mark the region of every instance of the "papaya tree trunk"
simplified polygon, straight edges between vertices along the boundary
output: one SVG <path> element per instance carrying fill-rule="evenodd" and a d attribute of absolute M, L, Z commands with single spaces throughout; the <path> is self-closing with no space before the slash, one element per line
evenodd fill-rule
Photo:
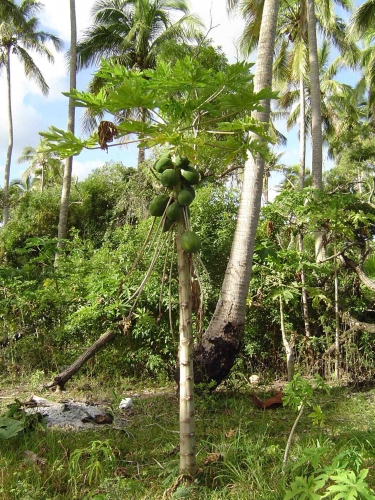
<path fill-rule="evenodd" d="M 177 246 L 179 289 L 179 331 L 180 335 L 179 354 L 180 376 L 180 472 L 194 476 L 196 472 L 195 439 L 194 394 L 193 351 L 192 316 L 191 283 L 191 267 L 192 265 L 191 256 L 184 252 L 181 246 L 181 235 L 184 230 L 184 224 L 181 219 L 178 223 L 176 242 Z"/>
<path fill-rule="evenodd" d="M 243 183 L 235 233 L 230 256 L 221 290 L 221 295 L 210 323 L 202 337 L 202 341 L 195 349 L 194 354 L 196 382 L 213 381 L 218 384 L 228 375 L 240 350 L 243 338 L 246 306 L 251 273 L 255 237 L 260 211 L 263 184 L 264 160 L 259 156 L 253 158 L 249 152 L 249 158 L 245 164 Z M 258 92 L 267 87 L 272 88 L 272 71 L 279 0 L 265 0 L 261 26 L 254 82 L 254 91 Z M 270 101 L 265 99 L 262 103 L 264 110 L 255 114 L 255 117 L 268 124 L 270 113 Z"/>
<path fill-rule="evenodd" d="M 10 178 L 11 162 L 13 147 L 13 124 L 12 113 L 11 90 L 11 83 L 10 60 L 10 51 L 12 47 L 8 46 L 6 51 L 5 58 L 6 75 L 7 85 L 7 93 L 8 115 L 8 145 L 6 157 L 5 170 L 4 180 L 3 195 L 3 225 L 5 226 L 9 219 L 9 188 Z"/>

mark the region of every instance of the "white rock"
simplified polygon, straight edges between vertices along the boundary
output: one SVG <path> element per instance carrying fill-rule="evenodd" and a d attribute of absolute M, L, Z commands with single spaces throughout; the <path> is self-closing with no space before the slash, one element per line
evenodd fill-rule
<path fill-rule="evenodd" d="M 120 401 L 119 408 L 122 409 L 129 409 L 133 407 L 133 403 L 132 398 L 126 398 Z"/>

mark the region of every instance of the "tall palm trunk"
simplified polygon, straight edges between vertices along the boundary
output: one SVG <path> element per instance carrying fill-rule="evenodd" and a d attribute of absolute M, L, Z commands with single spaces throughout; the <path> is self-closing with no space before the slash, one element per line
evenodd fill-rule
<path fill-rule="evenodd" d="M 258 156 L 254 158 L 250 156 L 245 165 L 242 189 L 235 233 L 230 256 L 221 290 L 221 294 L 211 321 L 202 338 L 202 342 L 195 350 L 195 378 L 196 382 L 212 380 L 219 384 L 228 374 L 240 349 L 243 340 L 246 303 L 251 275 L 253 251 L 261 203 L 264 167 L 264 160 Z M 279 4 L 279 0 L 265 0 L 259 41 L 254 83 L 254 91 L 258 92 L 266 87 L 271 87 L 274 49 Z M 261 103 L 265 110 L 255 114 L 262 122 L 268 123 L 270 114 L 270 100 Z"/>
<path fill-rule="evenodd" d="M 303 75 L 301 72 L 300 79 L 300 130 L 299 134 L 300 146 L 300 161 L 299 182 L 300 188 L 303 189 L 305 184 L 306 156 L 306 145 L 305 122 L 306 117 L 305 106 L 305 91 Z"/>
<path fill-rule="evenodd" d="M 138 162 L 138 168 L 139 168 L 141 164 L 145 161 L 145 149 L 144 147 L 140 147 L 138 151 L 138 159 L 137 164 Z"/>
<path fill-rule="evenodd" d="M 45 167 L 46 169 L 45 163 L 46 162 L 42 161 L 42 165 L 41 180 L 40 190 L 42 193 L 44 189 L 45 179 Z"/>
<path fill-rule="evenodd" d="M 138 152 L 138 164 L 137 162 L 138 170 L 140 166 L 145 160 L 145 147 L 139 147 Z M 141 108 L 141 119 L 142 123 L 145 123 L 146 121 L 146 110 L 145 108 Z M 140 140 L 142 136 L 143 135 L 139 135 Z"/>
<path fill-rule="evenodd" d="M 313 189 L 321 190 L 323 186 L 322 181 L 322 128 L 321 105 L 318 53 L 316 33 L 316 24 L 315 5 L 314 0 L 307 0 L 308 31 L 309 49 L 310 81 L 311 117 L 311 124 L 312 128 L 311 132 L 312 142 L 312 179 Z M 318 263 L 325 258 L 325 251 L 323 241 L 324 232 L 318 227 L 315 232 L 315 256 Z"/>
<path fill-rule="evenodd" d="M 6 59 L 5 64 L 6 68 L 7 90 L 8 112 L 8 145 L 6 159 L 4 180 L 3 197 L 3 225 L 5 226 L 9 219 L 9 188 L 10 178 L 11 162 L 13 147 L 13 124 L 12 113 L 11 90 L 10 56 L 11 47 L 8 46 L 6 54 Z"/>
<path fill-rule="evenodd" d="M 305 116 L 305 91 L 303 75 L 301 72 L 300 79 L 300 139 L 300 161 L 299 184 L 301 189 L 303 189 L 305 184 L 305 174 L 306 152 Z M 305 287 L 305 275 L 303 267 L 301 270 L 302 296 L 302 306 L 306 337 L 309 338 L 311 333 L 310 328 L 308 300 L 307 291 Z M 304 243 L 302 233 L 298 233 L 298 248 L 299 252 L 303 252 Z"/>
<path fill-rule="evenodd" d="M 59 218 L 58 231 L 59 246 L 62 247 L 62 240 L 67 237 L 67 231 L 68 213 L 71 184 L 72 174 L 73 156 L 66 159 L 64 171 L 62 191 L 61 197 Z M 69 66 L 70 74 L 70 92 L 76 88 L 76 79 L 77 67 L 76 56 L 77 34 L 75 4 L 75 0 L 70 0 L 70 14 L 71 32 L 70 55 L 70 62 Z M 75 124 L 75 109 L 73 101 L 70 97 L 69 99 L 68 118 L 68 124 L 67 129 L 74 134 Z"/>

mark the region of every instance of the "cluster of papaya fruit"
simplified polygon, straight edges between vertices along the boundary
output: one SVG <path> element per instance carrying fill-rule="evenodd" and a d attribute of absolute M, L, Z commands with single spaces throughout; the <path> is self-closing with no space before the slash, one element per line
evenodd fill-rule
<path fill-rule="evenodd" d="M 174 190 L 172 194 L 162 194 L 155 197 L 151 202 L 149 206 L 150 215 L 158 217 L 163 216 L 164 212 L 166 216 L 163 227 L 163 231 L 168 231 L 174 223 L 183 217 L 184 207 L 188 207 L 193 201 L 195 197 L 195 191 L 192 186 L 199 183 L 199 174 L 197 170 L 191 166 L 188 158 L 183 156 L 176 156 L 173 161 L 170 153 L 165 153 L 154 163 L 154 169 L 159 176 L 160 181 L 163 186 Z M 181 237 L 181 245 L 184 251 L 188 253 L 194 253 L 199 251 L 200 245 L 199 237 L 192 231 L 185 231 Z M 171 196 L 174 201 L 170 202 Z"/>

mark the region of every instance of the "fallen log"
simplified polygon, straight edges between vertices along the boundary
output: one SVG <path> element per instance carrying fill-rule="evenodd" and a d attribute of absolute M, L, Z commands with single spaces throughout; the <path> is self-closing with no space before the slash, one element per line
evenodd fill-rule
<path fill-rule="evenodd" d="M 66 382 L 92 357 L 104 346 L 110 342 L 115 336 L 114 331 L 110 330 L 106 332 L 97 340 L 78 358 L 67 368 L 63 371 L 56 375 L 52 382 L 45 385 L 45 388 L 51 388 L 57 386 L 57 390 L 60 391 L 64 390 Z"/>

